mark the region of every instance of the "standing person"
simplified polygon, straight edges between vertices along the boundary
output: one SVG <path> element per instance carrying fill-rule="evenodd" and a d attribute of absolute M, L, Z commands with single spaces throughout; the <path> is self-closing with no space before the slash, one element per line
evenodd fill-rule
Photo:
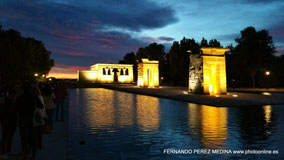
<path fill-rule="evenodd" d="M 1 150 L 2 158 L 6 158 L 7 159 L 11 157 L 11 150 L 13 138 L 16 130 L 17 124 L 17 117 L 13 104 L 15 96 L 15 92 L 12 90 L 8 92 L 8 96 L 4 103 L 2 105 L 3 112 L 1 117 L 2 119 L 2 131 L 1 146 Z"/>
<path fill-rule="evenodd" d="M 57 86 L 55 88 L 55 95 L 56 99 L 55 97 L 56 107 L 56 117 L 55 121 L 58 121 L 59 119 L 59 114 L 60 116 L 61 121 L 64 121 L 64 101 L 67 91 L 66 86 L 63 84 L 57 84 Z M 59 113 L 60 111 L 60 115 Z"/>
<path fill-rule="evenodd" d="M 23 152 L 24 154 L 24 158 L 27 159 L 31 156 L 32 159 L 34 159 L 36 155 L 36 138 L 35 140 L 36 134 L 35 129 L 33 123 L 34 118 L 35 108 L 43 108 L 43 106 L 40 101 L 38 97 L 34 95 L 31 85 L 29 82 L 25 82 L 22 86 L 24 92 L 16 98 L 15 103 L 15 108 L 18 114 L 19 124 L 19 130 L 22 147 Z"/>
<path fill-rule="evenodd" d="M 43 101 L 44 99 L 44 104 L 46 109 L 46 113 L 49 121 L 51 125 L 51 130 L 53 130 L 53 118 L 55 107 L 56 109 L 55 102 L 55 96 L 53 92 L 52 88 L 50 84 L 46 84 L 43 89 L 42 91 Z"/>
<path fill-rule="evenodd" d="M 40 122 L 35 122 L 34 120 L 34 126 L 36 130 L 36 143 L 37 141 L 36 145 L 38 149 L 41 149 L 42 147 L 42 133 L 44 122 L 44 118 L 48 117 L 46 115 L 46 111 L 43 98 L 41 94 L 41 92 L 37 86 L 34 87 L 34 92 L 36 96 L 38 96 L 39 99 L 43 106 L 43 108 L 42 109 L 38 109 L 38 110 L 40 114 L 39 118 L 38 116 Z"/>

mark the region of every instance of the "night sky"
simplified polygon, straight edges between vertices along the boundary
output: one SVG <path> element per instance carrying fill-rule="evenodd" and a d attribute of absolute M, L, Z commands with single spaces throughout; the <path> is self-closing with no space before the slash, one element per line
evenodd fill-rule
<path fill-rule="evenodd" d="M 55 61 L 55 67 L 52 68 L 50 76 L 75 78 L 77 69 L 89 69 L 90 66 L 96 63 L 117 63 L 127 52 L 136 52 L 139 47 L 143 47 L 153 42 L 164 44 L 167 52 L 174 40 L 179 41 L 184 37 L 193 38 L 199 43 L 203 36 L 208 40 L 213 38 L 219 40 L 223 46 L 231 44 L 235 45 L 234 39 L 240 36 L 240 31 L 249 26 L 253 26 L 258 30 L 267 29 L 273 38 L 278 55 L 284 52 L 284 0 L 278 0 L 177 0 L 173 1 L 167 0 L 84 0 L 40 0 L 36 1 L 18 0 L 0 0 L 0 24 L 5 29 L 14 29 L 20 32 L 26 37 L 32 37 L 43 42 L 48 50 L 52 52 L 51 56 Z"/>

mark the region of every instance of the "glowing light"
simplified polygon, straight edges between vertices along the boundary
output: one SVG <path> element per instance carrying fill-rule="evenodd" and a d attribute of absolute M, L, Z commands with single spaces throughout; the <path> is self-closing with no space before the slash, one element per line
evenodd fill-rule
<path fill-rule="evenodd" d="M 213 87 L 210 83 L 209 88 L 209 92 L 211 93 L 213 91 Z"/>
<path fill-rule="evenodd" d="M 227 108 L 223 107 L 217 108 L 219 107 L 214 107 L 203 105 L 200 108 L 201 129 L 200 131 L 202 135 L 201 142 L 202 143 L 204 148 L 221 148 L 225 147 L 227 136 Z"/>
<path fill-rule="evenodd" d="M 267 124 L 271 122 L 271 118 L 272 106 L 271 105 L 267 105 L 263 107 L 265 116 L 265 120 Z"/>
<path fill-rule="evenodd" d="M 220 95 L 215 95 L 215 97 L 220 97 Z"/>
<path fill-rule="evenodd" d="M 267 77 L 268 76 L 270 75 L 270 71 L 266 71 L 265 73 Z"/>
<path fill-rule="evenodd" d="M 151 61 L 148 59 L 142 59 L 142 62 L 138 64 L 138 81 L 137 85 L 140 87 L 158 87 L 159 85 L 159 62 L 157 61 Z"/>
<path fill-rule="evenodd" d="M 234 94 L 233 93 L 232 97 L 238 97 L 238 95 Z"/>
<path fill-rule="evenodd" d="M 200 87 L 204 94 L 208 94 L 211 96 L 213 96 L 227 93 L 226 70 L 225 57 L 225 52 L 229 50 L 228 48 L 201 48 L 202 52 L 203 53 L 201 58 L 192 56 L 191 57 L 196 59 L 198 61 L 195 63 L 196 62 L 191 62 L 193 68 L 197 68 L 199 67 L 195 64 L 200 61 L 201 69 L 201 75 L 199 69 L 196 69 L 190 70 L 189 84 L 189 91 L 192 92 L 200 92 Z M 201 78 L 198 77 L 203 77 Z"/>
<path fill-rule="evenodd" d="M 88 77 L 90 79 L 96 80 L 95 79 L 96 75 L 94 72 L 89 72 Z"/>
<path fill-rule="evenodd" d="M 188 94 L 188 91 L 183 91 L 183 94 Z"/>
<path fill-rule="evenodd" d="M 38 77 L 38 73 L 35 73 L 34 76 L 37 77 Z"/>
<path fill-rule="evenodd" d="M 111 83 L 116 82 L 125 83 L 129 83 L 133 82 L 133 65 L 125 64 L 94 64 L 96 65 L 90 66 L 91 70 L 82 70 L 78 71 L 78 81 L 88 81 L 102 83 Z"/>
<path fill-rule="evenodd" d="M 49 78 L 49 81 L 52 81 L 52 78 Z"/>
<path fill-rule="evenodd" d="M 159 127 L 159 118 L 160 120 L 159 113 L 159 99 L 157 98 L 146 96 L 141 95 L 137 95 L 136 99 L 137 99 L 136 103 L 137 123 L 142 127 L 140 128 L 144 131 L 150 131 L 157 130 Z"/>
<path fill-rule="evenodd" d="M 262 92 L 262 95 L 271 96 L 272 94 L 268 92 Z"/>
<path fill-rule="evenodd" d="M 45 77 L 44 73 L 42 76 L 43 77 Z"/>

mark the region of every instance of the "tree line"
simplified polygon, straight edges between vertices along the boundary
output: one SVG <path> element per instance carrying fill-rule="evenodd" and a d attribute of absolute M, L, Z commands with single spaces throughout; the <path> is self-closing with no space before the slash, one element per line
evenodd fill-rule
<path fill-rule="evenodd" d="M 230 87 L 284 87 L 284 72 L 280 69 L 284 67 L 284 53 L 280 56 L 275 55 L 276 52 L 272 38 L 267 30 L 256 31 L 255 27 L 247 27 L 241 31 L 241 36 L 236 38 L 235 41 L 237 44 L 236 46 L 230 45 L 225 47 L 231 49 L 226 54 L 227 85 Z M 165 53 L 165 48 L 162 44 L 152 43 L 145 47 L 140 47 L 136 53 L 132 52 L 126 54 L 119 62 L 121 64 L 134 64 L 134 79 L 137 80 L 137 65 L 142 58 L 148 58 L 151 60 L 159 60 L 160 81 L 165 85 L 175 85 L 186 86 L 188 85 L 189 61 L 190 63 L 188 49 L 194 54 L 200 54 L 200 47 L 216 47 L 221 48 L 223 47 L 219 41 L 215 39 L 209 40 L 209 43 L 204 37 L 200 42 L 196 42 L 193 38 L 189 39 L 184 37 L 181 41 L 174 41 L 168 53 Z M 269 75 L 265 74 L 268 70 Z"/>
<path fill-rule="evenodd" d="M 4 30 L 0 24 L 0 80 L 1 88 L 4 86 L 8 86 L 24 80 L 31 80 L 35 78 L 33 74 L 37 73 L 40 75 L 47 74 L 51 68 L 54 64 L 54 60 L 50 58 L 51 52 L 47 50 L 42 42 L 34 39 L 35 38 L 27 38 L 23 37 L 20 33 L 12 29 L 8 30 Z"/>

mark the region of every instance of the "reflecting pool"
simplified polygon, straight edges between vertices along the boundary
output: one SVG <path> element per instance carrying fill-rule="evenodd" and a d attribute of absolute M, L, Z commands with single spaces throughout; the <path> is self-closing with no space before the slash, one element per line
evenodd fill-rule
<path fill-rule="evenodd" d="M 283 139 L 284 135 L 284 106 L 235 107 L 215 107 L 188 103 L 166 99 L 134 94 L 99 88 L 92 88 L 88 89 L 69 89 L 69 112 L 68 145 L 67 160 L 92 160 L 96 159 L 101 160 L 129 159 L 138 160 L 142 159 L 149 160 L 153 160 L 164 159 L 168 160 L 177 159 L 229 159 L 284 159 L 284 143 Z"/>

